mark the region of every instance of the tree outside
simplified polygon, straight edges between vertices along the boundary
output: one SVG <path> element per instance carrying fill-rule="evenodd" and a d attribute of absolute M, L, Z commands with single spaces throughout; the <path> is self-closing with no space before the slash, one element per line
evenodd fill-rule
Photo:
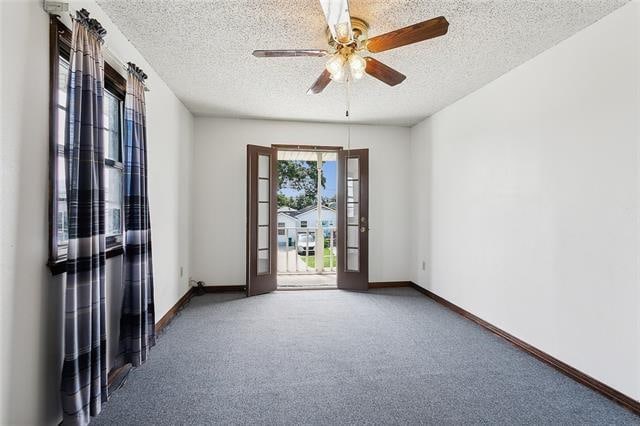
<path fill-rule="evenodd" d="M 303 161 L 281 160 L 278 163 L 278 181 L 277 208 L 288 207 L 298 210 L 316 204 L 316 195 L 318 175 L 317 166 L 317 162 L 313 161 Z M 325 205 L 335 201 L 335 196 L 331 197 L 323 197 L 322 203 Z M 321 184 L 324 189 L 326 186 L 326 178 L 323 174 Z"/>

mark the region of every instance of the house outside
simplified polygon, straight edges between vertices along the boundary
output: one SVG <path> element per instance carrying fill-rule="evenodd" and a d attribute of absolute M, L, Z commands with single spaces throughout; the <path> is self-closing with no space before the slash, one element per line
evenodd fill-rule
<path fill-rule="evenodd" d="M 297 212 L 297 210 L 291 207 L 286 206 L 278 208 L 278 212 Z"/>
<path fill-rule="evenodd" d="M 305 208 L 299 211 L 295 214 L 296 218 L 300 221 L 300 228 L 310 228 L 315 229 L 317 225 L 317 206 L 313 205 Z M 321 218 L 323 227 L 331 227 L 336 226 L 336 210 L 322 205 Z"/>
<path fill-rule="evenodd" d="M 298 211 L 287 208 L 279 209 L 277 217 L 278 241 L 279 246 L 293 245 L 297 240 L 298 232 L 315 231 L 317 224 L 317 206 L 313 205 L 305 208 Z M 328 228 L 335 227 L 337 218 L 335 209 L 323 205 L 321 214 L 322 228 Z M 330 230 L 325 230 L 324 234 L 328 238 Z"/>
<path fill-rule="evenodd" d="M 292 209 L 287 211 L 278 211 L 277 218 L 277 230 L 278 246 L 284 246 L 288 245 L 292 246 L 297 239 L 297 231 L 300 226 L 300 222 L 294 215 L 297 211 Z"/>

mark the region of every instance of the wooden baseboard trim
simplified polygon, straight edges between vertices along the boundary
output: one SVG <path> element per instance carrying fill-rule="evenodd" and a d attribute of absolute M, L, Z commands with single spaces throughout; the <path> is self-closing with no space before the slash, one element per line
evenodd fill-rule
<path fill-rule="evenodd" d="M 160 333 L 173 319 L 180 310 L 190 301 L 194 294 L 193 288 L 190 288 L 176 303 L 155 325 L 155 331 L 156 335 Z M 111 393 L 112 387 L 117 386 L 124 376 L 126 376 L 132 367 L 130 363 L 113 369 L 108 373 L 108 384 Z"/>
<path fill-rule="evenodd" d="M 395 282 L 369 282 L 369 284 L 368 288 L 370 289 L 389 288 L 406 287 L 410 287 L 412 283 L 409 281 L 399 281 Z"/>
<path fill-rule="evenodd" d="M 212 293 L 233 292 L 245 292 L 247 288 L 243 285 L 222 285 L 220 286 L 205 286 L 203 287 L 205 292 L 208 293 Z"/>
<path fill-rule="evenodd" d="M 132 367 L 133 366 L 129 363 L 122 366 L 113 369 L 109 372 L 108 377 L 108 382 L 109 394 L 111 394 L 119 385 L 122 380 L 129 372 Z"/>
<path fill-rule="evenodd" d="M 155 323 L 155 331 L 156 335 L 160 333 L 175 317 L 180 310 L 195 296 L 195 288 L 191 287 L 160 320 Z M 123 376 L 127 374 L 131 368 L 131 364 L 126 364 L 126 365 L 115 368 L 110 371 L 108 375 L 108 384 L 110 388 L 120 382 Z M 245 291 L 245 286 L 209 286 L 204 288 L 206 293 L 212 293 L 232 291 Z"/>
<path fill-rule="evenodd" d="M 515 346 L 544 362 L 574 380 L 588 387 L 619 404 L 640 416 L 640 402 L 622 393 L 573 367 L 514 336 L 441 297 L 434 293 L 414 283 L 409 283 L 411 287 L 438 303 L 481 326 L 508 341 Z"/>
<path fill-rule="evenodd" d="M 191 287 L 176 303 L 160 320 L 156 322 L 155 329 L 156 334 L 159 334 L 173 319 L 180 310 L 190 301 L 194 294 L 194 289 Z"/>

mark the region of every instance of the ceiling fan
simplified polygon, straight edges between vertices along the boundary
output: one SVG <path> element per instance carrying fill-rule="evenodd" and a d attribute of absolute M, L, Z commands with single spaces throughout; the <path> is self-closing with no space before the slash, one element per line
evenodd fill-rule
<path fill-rule="evenodd" d="M 350 16 L 348 0 L 320 0 L 328 26 L 329 45 L 328 49 L 266 50 L 253 50 L 254 57 L 320 57 L 329 56 L 325 69 L 320 76 L 308 90 L 307 94 L 316 94 L 322 92 L 327 85 L 333 80 L 337 82 L 346 82 L 360 79 L 366 73 L 391 86 L 395 86 L 405 80 L 406 76 L 370 56 L 365 56 L 366 52 L 377 53 L 441 36 L 447 33 L 449 22 L 443 17 L 438 17 L 377 36 L 368 39 L 368 24 L 362 19 Z"/>

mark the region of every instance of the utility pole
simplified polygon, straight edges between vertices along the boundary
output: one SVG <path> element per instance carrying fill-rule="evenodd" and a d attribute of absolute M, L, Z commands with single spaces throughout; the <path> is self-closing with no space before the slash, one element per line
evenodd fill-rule
<path fill-rule="evenodd" d="M 324 263 L 324 239 L 322 221 L 322 156 L 323 156 L 322 152 L 317 152 L 317 216 L 316 227 L 315 250 L 315 257 L 316 273 L 323 273 Z"/>

